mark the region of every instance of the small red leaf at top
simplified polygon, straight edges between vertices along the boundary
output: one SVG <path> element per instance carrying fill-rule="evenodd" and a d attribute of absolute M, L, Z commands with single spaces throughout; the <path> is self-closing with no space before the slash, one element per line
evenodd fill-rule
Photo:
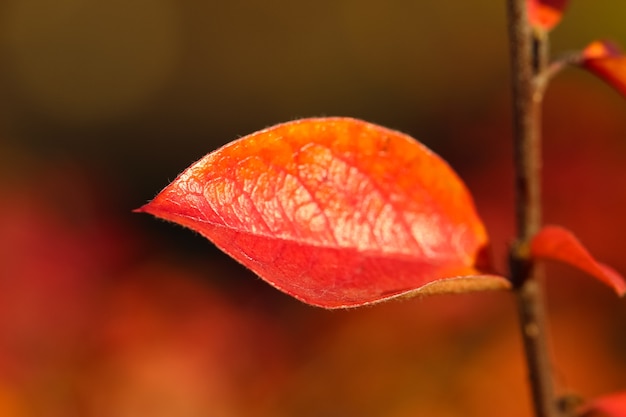
<path fill-rule="evenodd" d="M 580 65 L 602 79 L 617 90 L 623 95 L 626 95 L 626 57 L 621 50 L 618 45 L 609 41 L 595 41 L 586 47 L 583 51 L 583 58 Z"/>
<path fill-rule="evenodd" d="M 404 134 L 351 118 L 321 118 L 295 121 L 274 126 L 239 139 L 207 155 L 187 169 L 150 202 L 138 210 L 175 222 L 195 230 L 275 287 L 307 303 L 328 308 L 353 307 L 413 293 L 456 292 L 509 287 L 508 281 L 501 277 L 485 274 L 487 237 L 466 187 L 447 164 L 424 146 Z"/>
<path fill-rule="evenodd" d="M 533 257 L 538 258 L 559 261 L 573 266 L 588 273 L 611 287 L 621 296 L 626 292 L 626 283 L 623 277 L 611 268 L 596 261 L 573 234 L 565 228 L 557 226 L 544 226 L 535 236 L 531 242 L 530 250 Z"/>
<path fill-rule="evenodd" d="M 533 27 L 547 31 L 549 31 L 559 23 L 566 8 L 570 0 L 527 0 L 527 6 L 529 22 Z"/>
<path fill-rule="evenodd" d="M 581 413 L 581 417 L 626 417 L 626 392 L 618 392 L 595 399 L 584 406 Z"/>

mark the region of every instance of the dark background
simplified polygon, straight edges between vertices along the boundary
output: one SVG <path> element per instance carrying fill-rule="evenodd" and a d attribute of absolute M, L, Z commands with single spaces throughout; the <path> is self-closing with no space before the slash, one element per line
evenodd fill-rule
<path fill-rule="evenodd" d="M 491 233 L 496 256 L 501 260 L 512 233 L 512 191 L 508 65 L 504 3 L 491 1 L 287 1 L 5 0 L 0 3 L 0 410 L 2 416 L 228 416 L 529 415 L 512 299 L 503 293 L 426 299 L 349 312 L 327 312 L 302 305 L 267 286 L 192 232 L 130 211 L 146 202 L 188 165 L 226 142 L 273 124 L 300 117 L 341 115 L 361 118 L 409 133 L 446 158 L 467 182 Z M 599 258 L 626 272 L 623 238 L 626 227 L 626 101 L 602 82 L 575 68 L 556 78 L 546 96 L 545 195 L 546 220 L 569 226 Z M 575 270 L 551 267 L 550 291 L 559 383 L 589 396 L 626 386 L 626 308 L 609 291 Z M 621 2 L 573 0 L 565 19 L 552 35 L 554 55 L 581 48 L 596 38 L 610 38 L 626 45 L 626 7 Z"/>

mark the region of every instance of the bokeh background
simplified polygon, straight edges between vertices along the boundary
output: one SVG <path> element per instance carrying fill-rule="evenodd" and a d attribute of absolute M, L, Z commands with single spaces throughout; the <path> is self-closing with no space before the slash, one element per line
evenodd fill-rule
<path fill-rule="evenodd" d="M 531 415 L 513 299 L 503 293 L 427 298 L 349 311 L 329 312 L 303 305 L 269 287 L 193 232 L 130 211 L 146 202 L 190 163 L 228 141 L 275 123 L 305 116 L 342 115 L 362 118 L 412 134 L 447 159 L 468 183 L 492 236 L 496 259 L 502 259 L 513 231 L 508 64 L 504 2 L 324 0 L 314 2 L 162 0 L 1 0 L 0 5 L 0 415 L 7 417 L 361 416 L 526 416 Z M 626 272 L 626 100 L 587 73 L 572 68 L 553 81 L 545 101 L 545 220 L 570 227 L 599 258 Z M 564 391 L 589 397 L 626 387 L 626 303 L 600 284 L 569 268 L 549 265 L 549 301 L 557 381 Z M 593 39 L 607 37 L 626 45 L 626 5 L 622 2 L 573 0 L 567 16 L 553 34 L 554 54 L 581 48 Z"/>

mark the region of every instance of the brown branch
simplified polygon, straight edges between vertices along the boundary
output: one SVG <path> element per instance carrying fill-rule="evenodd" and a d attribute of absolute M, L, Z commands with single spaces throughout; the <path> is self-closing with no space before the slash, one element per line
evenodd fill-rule
<path fill-rule="evenodd" d="M 517 239 L 510 252 L 510 272 L 518 303 L 521 330 L 527 362 L 533 400 L 533 404 L 536 417 L 557 417 L 559 413 L 554 393 L 553 379 L 547 340 L 547 328 L 540 271 L 529 256 L 528 248 L 530 240 L 539 229 L 541 222 L 541 199 L 540 180 L 541 158 L 541 105 L 543 94 L 543 87 L 538 85 L 537 76 L 545 71 L 548 61 L 548 42 L 546 33 L 532 30 L 529 26 L 525 0 L 507 0 L 508 10 L 512 76 L 514 150 Z"/>

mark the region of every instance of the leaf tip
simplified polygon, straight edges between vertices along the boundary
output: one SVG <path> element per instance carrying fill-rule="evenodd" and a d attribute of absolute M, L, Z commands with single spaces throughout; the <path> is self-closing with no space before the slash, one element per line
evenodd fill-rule
<path fill-rule="evenodd" d="M 147 213 L 147 206 L 150 204 L 148 203 L 132 210 L 130 211 L 133 213 Z"/>

